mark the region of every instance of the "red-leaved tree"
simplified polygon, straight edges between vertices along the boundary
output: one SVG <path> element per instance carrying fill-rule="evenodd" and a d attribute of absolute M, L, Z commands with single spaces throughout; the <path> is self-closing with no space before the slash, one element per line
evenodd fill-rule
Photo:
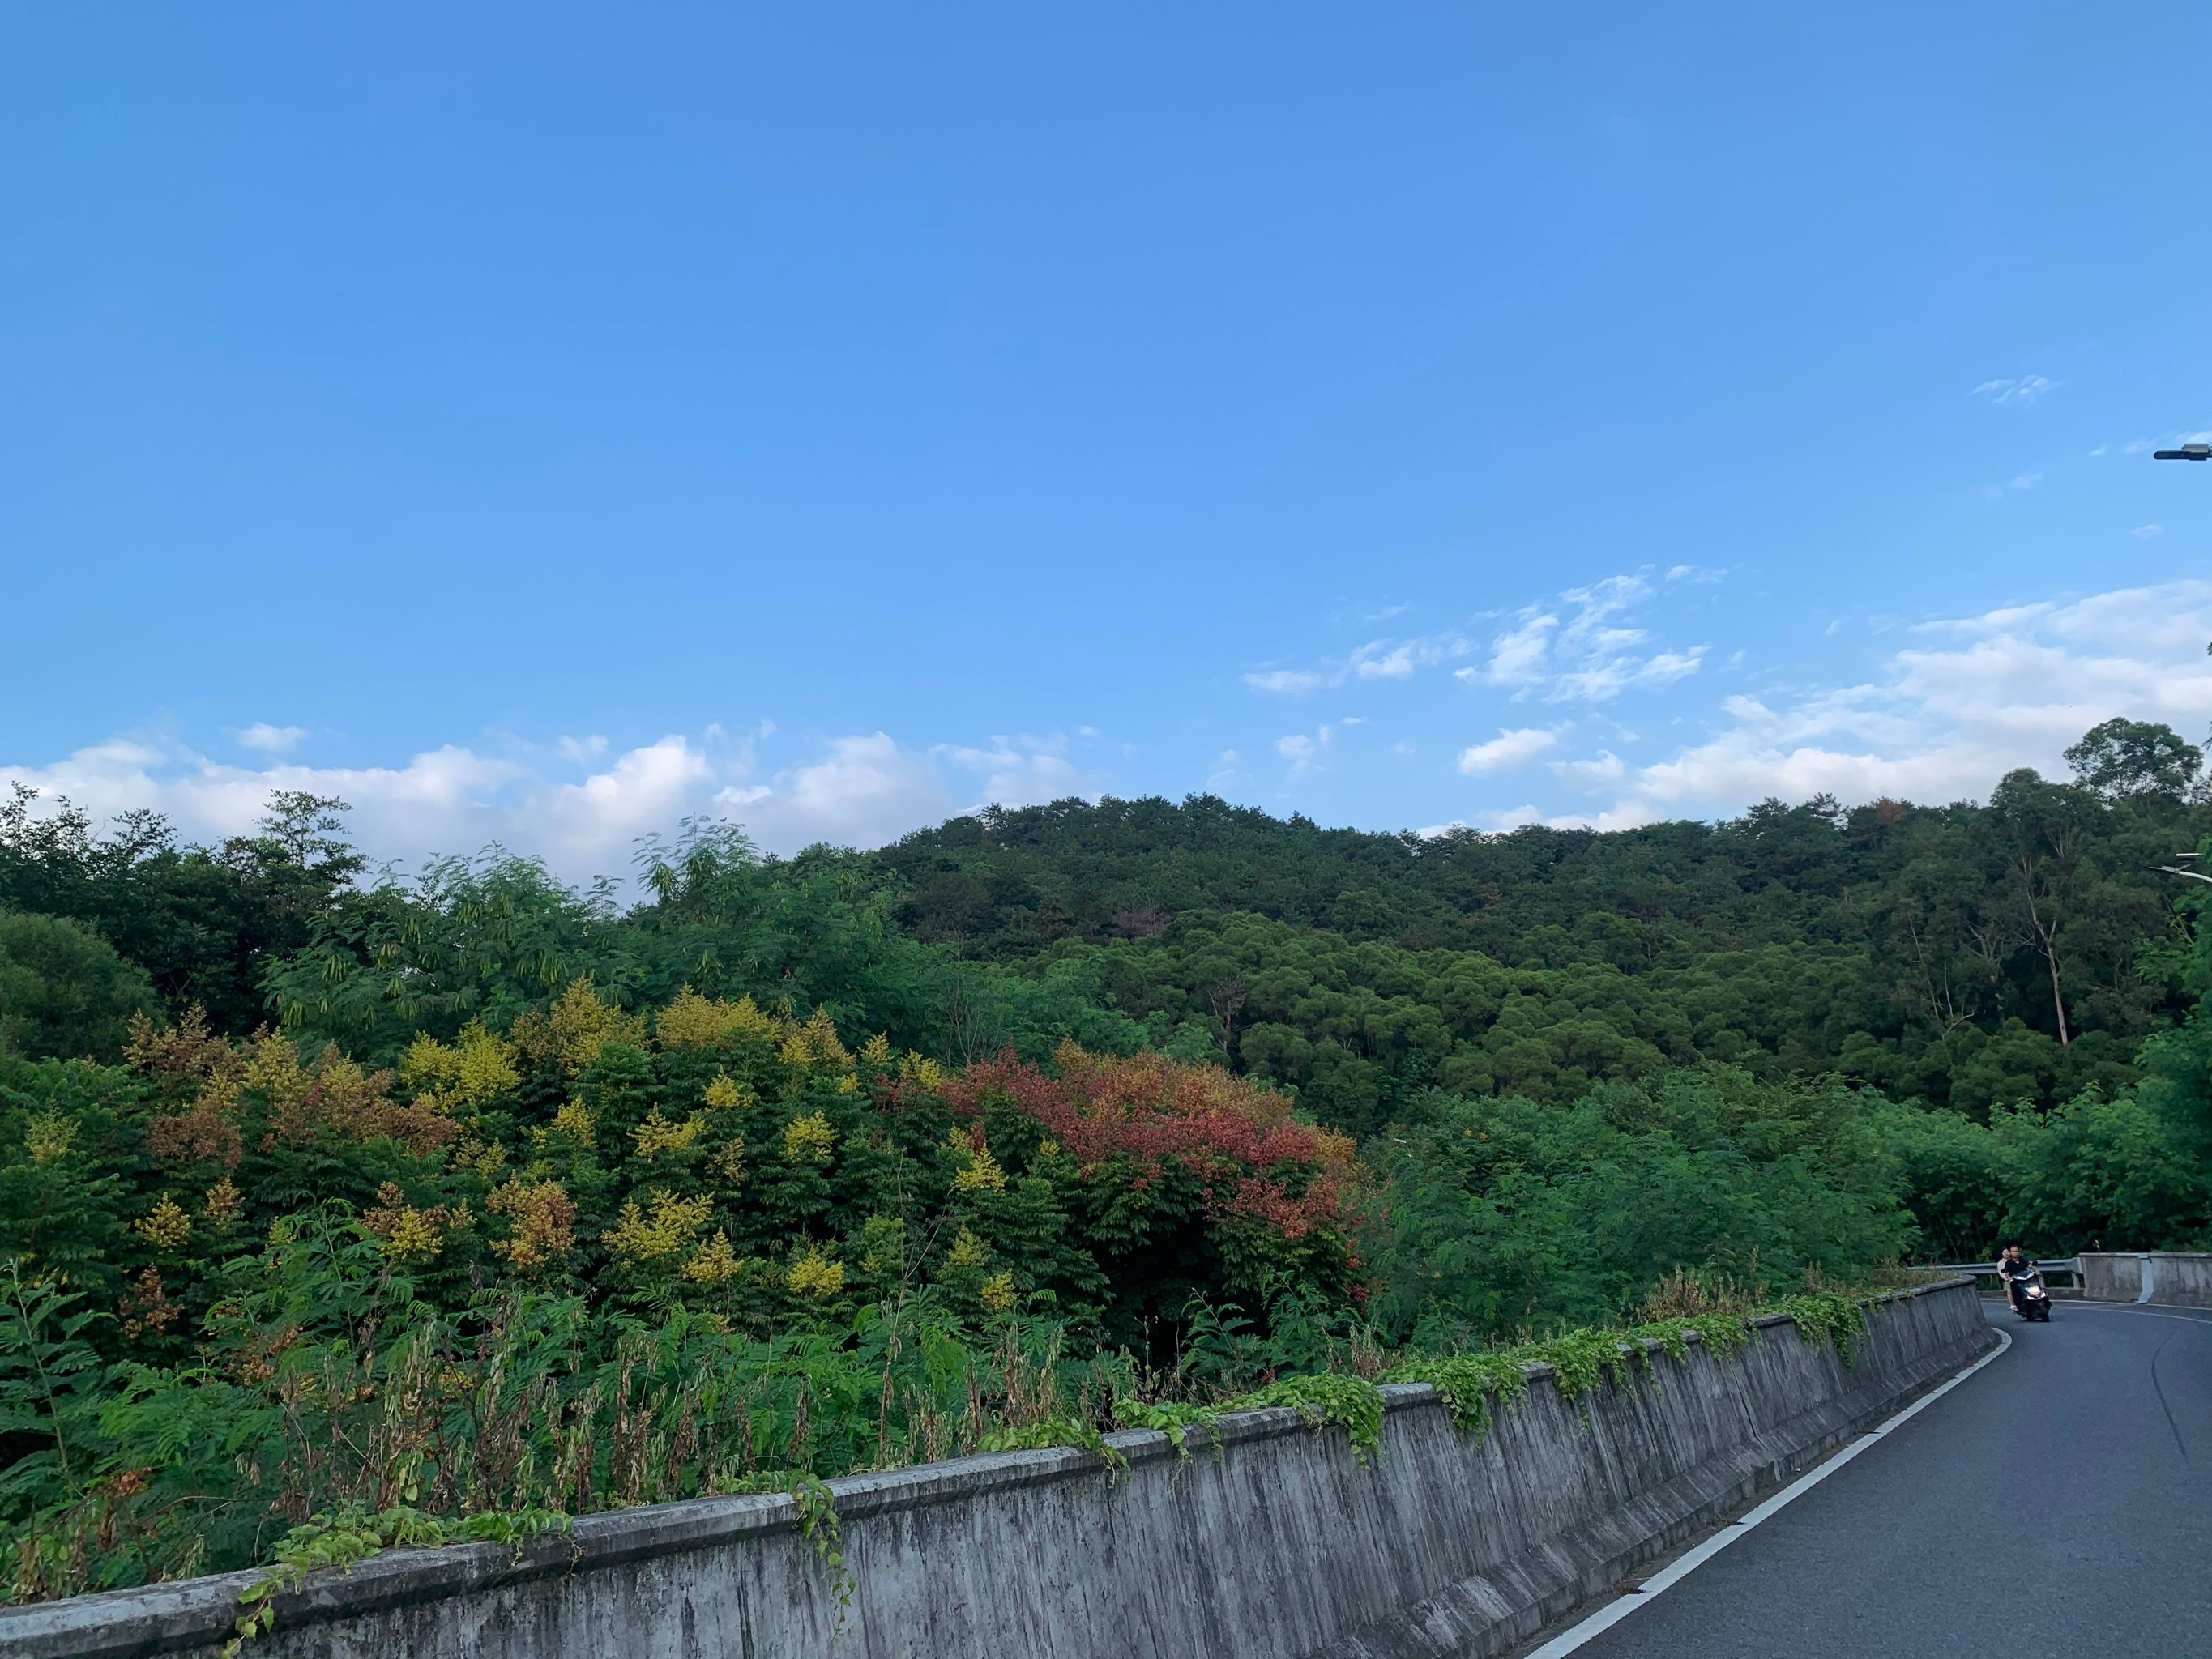
<path fill-rule="evenodd" d="M 1150 1310 L 1172 1320 L 1181 1313 L 1176 1296 L 1226 1294 L 1257 1313 L 1256 1299 L 1300 1285 L 1340 1297 L 1357 1293 L 1356 1212 L 1362 1170 L 1351 1139 L 1293 1117 L 1293 1100 L 1211 1064 L 1184 1062 L 1149 1051 L 1126 1058 L 1097 1055 L 1064 1042 L 1049 1073 L 1009 1054 L 969 1066 L 944 1091 L 957 1116 L 988 1126 L 992 1140 L 1034 1138 L 1035 1163 L 1065 1170 L 1087 1243 L 1119 1285 L 1158 1284 Z"/>

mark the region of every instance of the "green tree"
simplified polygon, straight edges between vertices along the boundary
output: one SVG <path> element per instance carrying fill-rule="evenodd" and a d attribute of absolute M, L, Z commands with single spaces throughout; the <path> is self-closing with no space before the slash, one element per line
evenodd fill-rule
<path fill-rule="evenodd" d="M 2163 724 L 2115 718 L 2096 726 L 2064 751 L 2064 757 L 2080 784 L 2109 800 L 2150 796 L 2180 798 L 2195 781 L 2203 765 L 2203 750 Z"/>
<path fill-rule="evenodd" d="M 120 1059 L 130 1017 L 159 1010 L 161 1003 L 145 971 L 125 959 L 91 928 L 67 918 L 0 911 L 0 1051 L 10 1048 L 30 1057 Z"/>

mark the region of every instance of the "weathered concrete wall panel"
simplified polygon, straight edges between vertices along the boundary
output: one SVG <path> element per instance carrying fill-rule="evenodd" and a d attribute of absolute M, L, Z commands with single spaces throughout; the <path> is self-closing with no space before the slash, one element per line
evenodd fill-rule
<path fill-rule="evenodd" d="M 2212 1255 L 2162 1252 L 2143 1254 L 2083 1253 L 2080 1258 L 2083 1271 L 2085 1297 L 2091 1300 L 2134 1303 L 2138 1300 L 2190 1306 L 2212 1306 Z M 2146 1270 L 2149 1279 L 2149 1295 L 2143 1296 Z"/>
<path fill-rule="evenodd" d="M 854 1591 L 841 1616 L 833 1586 L 783 1497 L 713 1499 L 582 1518 L 569 1540 L 384 1555 L 285 1597 L 275 1633 L 252 1644 L 264 1659 L 569 1659 L 573 1656 L 753 1659 L 1409 1659 L 1495 1653 L 1812 1462 L 1975 1358 L 1993 1342 L 1971 1284 L 1964 1280 L 1893 1297 L 1875 1310 L 1855 1368 L 1771 1322 L 1741 1353 L 1720 1360 L 1694 1344 L 1680 1361 L 1656 1354 L 1650 1376 L 1568 1403 L 1540 1370 L 1522 1404 L 1501 1412 L 1483 1440 L 1460 1433 L 1427 1387 L 1389 1389 L 1383 1445 L 1370 1466 L 1356 1462 L 1340 1433 L 1308 1431 L 1286 1410 L 1224 1419 L 1222 1449 L 1179 1457 L 1157 1433 L 1112 1436 L 1131 1462 L 1125 1479 L 1074 1450 L 991 1455 L 833 1482 Z M 246 1574 L 0 1613 L 0 1651 L 41 1656 L 214 1655 Z"/>

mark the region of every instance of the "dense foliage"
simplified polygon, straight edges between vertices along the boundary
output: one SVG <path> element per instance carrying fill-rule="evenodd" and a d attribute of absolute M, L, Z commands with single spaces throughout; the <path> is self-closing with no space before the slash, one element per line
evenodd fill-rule
<path fill-rule="evenodd" d="M 955 1074 L 878 1039 L 850 1051 L 820 1012 L 804 1021 L 685 992 L 647 1018 L 610 1006 L 582 980 L 501 1037 L 472 1022 L 450 1043 L 418 1036 L 394 1072 L 365 1069 L 329 1045 L 308 1060 L 283 1035 L 227 1040 L 191 1014 L 173 1028 L 135 1023 L 126 1067 L 15 1061 L 5 1072 L 7 1170 L 0 1382 L 21 1443 L 1 1489 L 16 1503 L 19 1595 L 258 1559 L 284 1528 L 338 1504 L 449 1510 L 579 1508 L 732 1486 L 767 1470 L 845 1469 L 972 1446 L 1010 1413 L 1026 1421 L 1097 1353 L 1123 1352 L 1125 1372 L 1188 1364 L 1171 1335 L 1192 1308 L 1280 1302 L 1341 1310 L 1358 1286 L 1352 1205 L 1360 1176 L 1348 1140 L 1294 1120 L 1288 1098 L 1204 1065 L 1061 1049 L 1050 1074 L 1011 1056 Z"/>
<path fill-rule="evenodd" d="M 2164 728 L 2112 721 L 2069 751 L 2075 782 L 2012 774 L 1986 804 L 1762 806 L 1728 823 L 1427 838 L 1327 831 L 1203 799 L 1056 805 L 958 819 L 879 852 L 759 856 L 734 826 L 696 823 L 641 848 L 635 903 L 498 853 L 369 879 L 334 801 L 280 797 L 260 835 L 197 848 L 143 815 L 107 831 L 20 790 L 0 819 L 0 1502 L 9 1595 L 29 1599 L 270 1559 L 311 1560 L 350 1540 L 497 1535 L 595 1506 L 739 1489 L 1133 1423 L 1186 1425 L 1231 1397 L 1293 1398 L 1355 1428 L 1385 1370 L 1473 1392 L 1510 1382 L 1499 1345 L 1548 1334 L 1554 1363 L 1595 1371 L 1609 1346 L 1560 1332 L 1637 1316 L 1734 1319 L 1755 1299 L 1877 1275 L 1889 1261 L 1978 1257 L 2005 1233 L 2039 1251 L 2203 1245 L 2212 1228 L 2212 940 L 2193 929 L 2197 884 L 2161 872 L 2212 832 L 2196 751 Z"/>

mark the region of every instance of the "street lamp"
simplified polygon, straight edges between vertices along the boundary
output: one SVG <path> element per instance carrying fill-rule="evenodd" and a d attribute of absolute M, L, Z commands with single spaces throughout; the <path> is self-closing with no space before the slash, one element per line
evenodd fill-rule
<path fill-rule="evenodd" d="M 2177 449 L 2154 451 L 2154 459 L 2159 460 L 2205 461 L 2212 459 L 2212 443 L 2193 442 L 2185 444 Z"/>

